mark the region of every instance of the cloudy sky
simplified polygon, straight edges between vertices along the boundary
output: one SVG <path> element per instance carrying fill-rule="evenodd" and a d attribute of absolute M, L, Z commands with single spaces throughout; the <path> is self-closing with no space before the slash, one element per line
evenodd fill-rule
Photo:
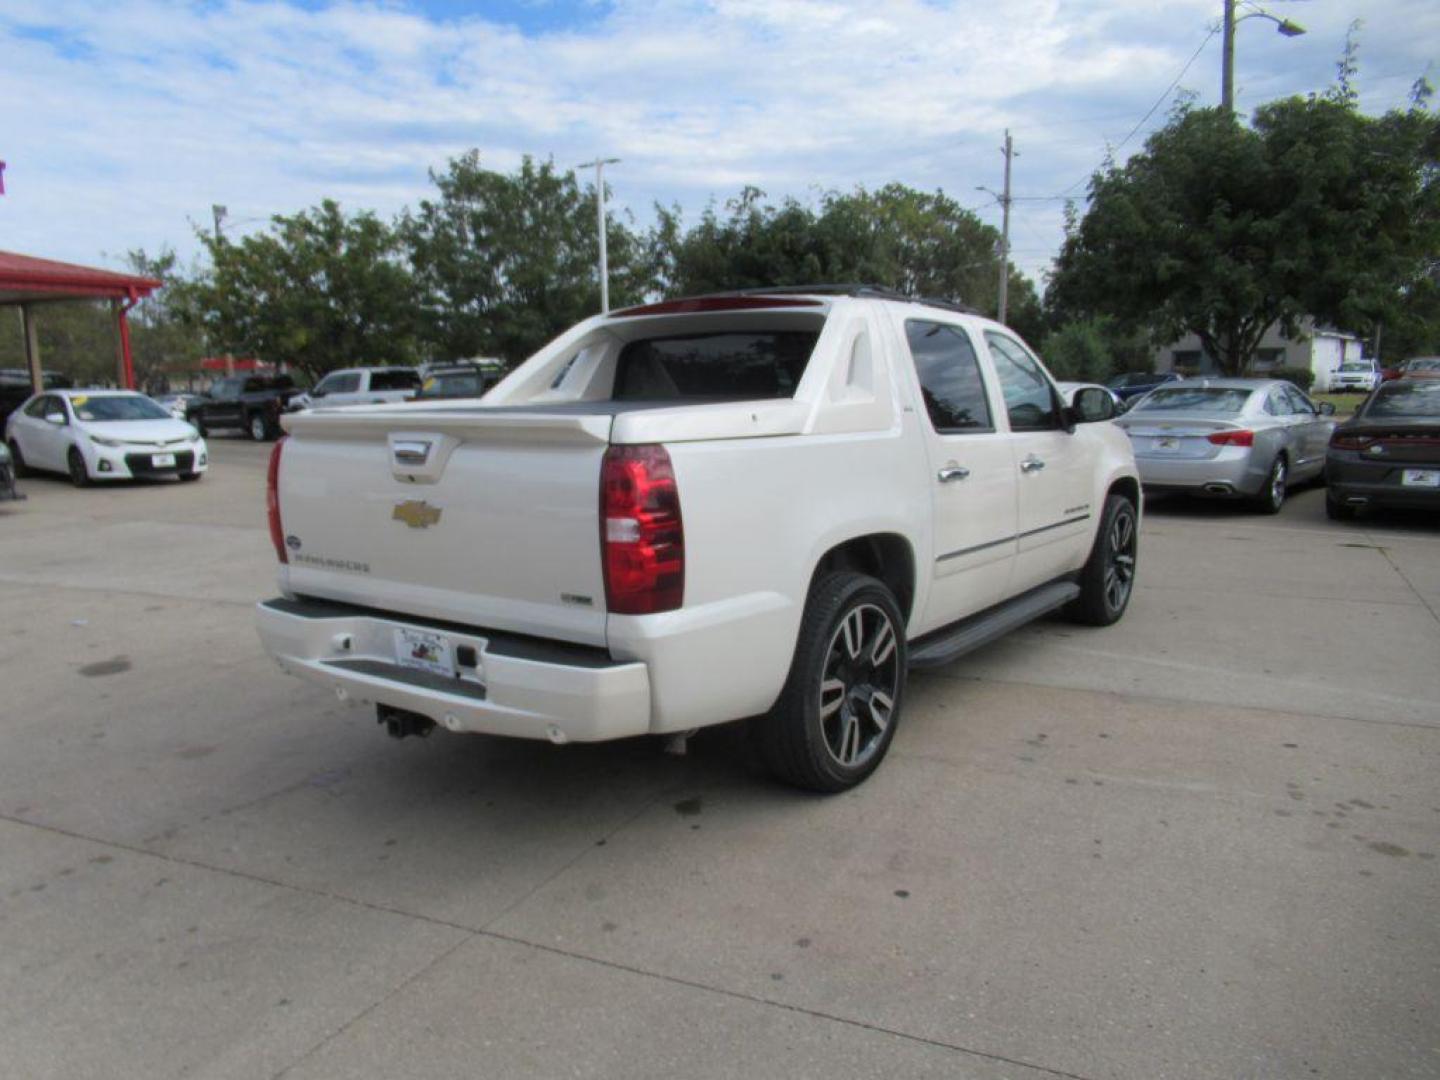
<path fill-rule="evenodd" d="M 775 198 L 894 182 L 945 191 L 998 225 L 998 208 L 978 186 L 1000 187 L 1004 129 L 1015 138 L 1013 257 L 1038 280 L 1058 247 L 1064 194 L 1077 194 L 1110 145 L 1128 155 L 1164 117 L 1172 83 L 1213 104 L 1219 97 L 1221 0 L 416 0 L 381 3 L 317 0 L 222 0 L 189 4 L 128 0 L 6 0 L 0 11 L 0 160 L 7 162 L 0 208 L 0 248 L 111 266 L 127 248 L 170 246 L 193 257 L 192 223 L 208 226 L 212 202 L 227 205 L 231 231 L 262 229 L 267 215 L 304 208 L 325 197 L 390 215 L 428 192 L 427 169 L 473 146 L 491 168 L 510 169 L 527 153 L 568 167 L 599 154 L 624 159 L 608 175 L 616 205 L 646 225 L 655 202 L 681 204 L 688 218 L 751 183 Z M 1431 0 L 1266 0 L 1269 10 L 1306 26 L 1306 36 L 1285 39 L 1260 17 L 1238 27 L 1236 85 L 1241 110 L 1278 96 L 1322 89 L 1331 82 L 1348 23 L 1361 18 L 1361 106 L 1374 113 L 1401 104 L 1418 74 L 1440 81 L 1440 5 Z"/>

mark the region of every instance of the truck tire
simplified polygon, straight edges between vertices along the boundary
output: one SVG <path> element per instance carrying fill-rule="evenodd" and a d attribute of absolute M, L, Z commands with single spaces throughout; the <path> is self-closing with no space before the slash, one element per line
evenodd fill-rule
<path fill-rule="evenodd" d="M 1138 518 L 1134 504 L 1124 495 L 1112 492 L 1106 500 L 1099 527 L 1090 555 L 1079 576 L 1081 594 L 1064 609 L 1064 614 L 1075 622 L 1095 626 L 1108 626 L 1118 621 L 1125 612 L 1132 593 L 1138 554 Z"/>
<path fill-rule="evenodd" d="M 272 441 L 275 437 L 276 433 L 274 423 L 264 412 L 255 412 L 249 417 L 247 423 L 247 430 L 251 438 L 257 442 Z"/>
<path fill-rule="evenodd" d="M 778 778 L 797 787 L 824 793 L 840 792 L 859 784 L 877 768 L 888 749 L 901 715 L 907 671 L 907 650 L 903 619 L 891 591 L 877 579 L 855 572 L 830 572 L 818 579 L 810 590 L 788 679 L 770 713 L 752 722 L 758 748 L 767 768 Z"/>

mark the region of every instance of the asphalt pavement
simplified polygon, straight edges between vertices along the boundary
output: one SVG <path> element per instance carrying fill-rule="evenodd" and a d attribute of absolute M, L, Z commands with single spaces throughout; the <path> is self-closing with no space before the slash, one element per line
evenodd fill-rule
<path fill-rule="evenodd" d="M 1322 491 L 1302 491 L 1273 519 L 1223 505 L 1156 502 L 1146 511 L 1139 586 L 1126 619 L 1105 631 L 1046 620 L 940 671 L 917 674 L 890 759 L 865 786 L 837 798 L 810 797 L 775 785 L 755 768 L 738 728 L 705 731 L 679 759 L 648 741 L 564 747 L 470 736 L 390 741 L 370 713 L 284 675 L 260 653 L 251 608 L 275 590 L 262 498 L 267 447 L 221 436 L 205 480 L 76 490 L 59 478 L 23 480 L 28 502 L 0 505 L 0 1072 L 17 1078 L 206 1077 L 1128 1077 L 1438 1077 L 1440 1066 L 1440 520 L 1393 515 L 1340 526 L 1324 519 Z"/>

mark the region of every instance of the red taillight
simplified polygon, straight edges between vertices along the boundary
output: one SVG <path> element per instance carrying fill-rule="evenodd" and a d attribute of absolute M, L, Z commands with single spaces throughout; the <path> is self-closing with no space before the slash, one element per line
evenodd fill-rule
<path fill-rule="evenodd" d="M 1229 431 L 1217 431 L 1207 436 L 1207 440 L 1214 445 L 1227 446 L 1252 447 L 1254 440 L 1254 432 L 1250 430 L 1231 430 Z"/>
<path fill-rule="evenodd" d="M 281 436 L 275 444 L 270 455 L 267 478 L 266 501 L 270 536 L 279 562 L 288 564 L 288 558 L 284 533 L 281 521 L 278 487 L 279 473 L 283 447 L 288 436 Z"/>
<path fill-rule="evenodd" d="M 1374 441 L 1371 437 L 1346 433 L 1336 430 L 1331 437 L 1329 446 L 1336 449 L 1359 451 L 1366 448 Z"/>
<path fill-rule="evenodd" d="M 661 445 L 612 446 L 604 456 L 601 475 L 600 517 L 607 609 L 614 614 L 647 614 L 673 610 L 682 605 L 684 582 L 684 540 L 678 489 L 669 455 Z"/>

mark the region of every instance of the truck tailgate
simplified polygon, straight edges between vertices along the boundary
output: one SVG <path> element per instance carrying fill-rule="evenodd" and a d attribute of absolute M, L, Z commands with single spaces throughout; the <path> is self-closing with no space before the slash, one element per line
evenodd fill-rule
<path fill-rule="evenodd" d="M 365 407 L 293 414 L 284 421 L 291 434 L 282 451 L 278 481 L 280 516 L 289 562 L 281 577 L 289 592 L 496 629 L 604 646 L 605 606 L 598 520 L 599 477 L 613 417 L 605 414 L 559 414 L 478 407 L 417 409 L 413 407 Z"/>

